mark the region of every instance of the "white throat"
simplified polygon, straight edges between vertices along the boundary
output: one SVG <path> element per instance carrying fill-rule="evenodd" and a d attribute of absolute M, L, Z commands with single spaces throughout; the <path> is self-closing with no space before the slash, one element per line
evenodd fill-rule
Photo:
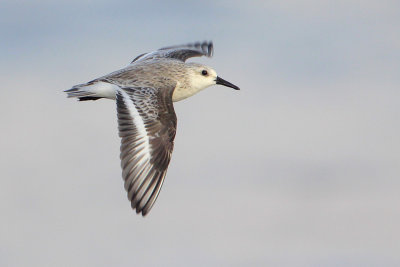
<path fill-rule="evenodd" d="M 185 84 L 178 82 L 173 93 L 172 99 L 174 103 L 175 102 L 179 101 L 194 95 L 195 94 L 199 92 L 212 85 L 214 85 L 209 82 L 206 83 L 204 78 L 200 77 L 199 78 L 195 77 L 194 79 L 190 79 L 189 83 Z"/>

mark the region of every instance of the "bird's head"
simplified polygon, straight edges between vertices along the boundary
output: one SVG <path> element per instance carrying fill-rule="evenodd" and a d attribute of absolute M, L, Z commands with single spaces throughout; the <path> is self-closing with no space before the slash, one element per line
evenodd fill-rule
<path fill-rule="evenodd" d="M 188 64 L 189 68 L 189 73 L 190 81 L 192 88 L 194 88 L 198 91 L 199 91 L 213 85 L 218 84 L 230 87 L 236 90 L 240 90 L 239 87 L 219 77 L 214 69 L 208 66 L 196 63 L 190 63 Z"/>

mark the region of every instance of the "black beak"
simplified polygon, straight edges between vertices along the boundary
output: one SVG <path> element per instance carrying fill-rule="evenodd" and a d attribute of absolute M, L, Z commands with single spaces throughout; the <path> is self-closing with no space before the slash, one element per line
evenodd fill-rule
<path fill-rule="evenodd" d="M 224 85 L 225 86 L 230 87 L 236 90 L 240 90 L 241 89 L 237 86 L 219 77 L 217 77 L 216 80 L 216 84 Z"/>

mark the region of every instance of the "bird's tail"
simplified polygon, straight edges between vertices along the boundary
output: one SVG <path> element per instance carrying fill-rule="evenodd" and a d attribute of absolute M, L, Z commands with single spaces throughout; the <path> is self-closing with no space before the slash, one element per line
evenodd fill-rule
<path fill-rule="evenodd" d="M 104 98 L 115 99 L 115 85 L 113 85 L 109 83 L 96 81 L 97 82 L 90 82 L 73 86 L 73 88 L 63 91 L 67 93 L 67 97 L 70 98 L 78 98 L 79 101 L 93 100 L 97 100 L 101 98 Z"/>

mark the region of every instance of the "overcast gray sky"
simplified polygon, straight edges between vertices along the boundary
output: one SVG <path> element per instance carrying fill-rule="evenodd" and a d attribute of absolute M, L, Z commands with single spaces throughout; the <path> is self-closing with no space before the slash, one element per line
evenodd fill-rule
<path fill-rule="evenodd" d="M 0 94 L 0 119 L 2 126 L 0 137 L 0 266 L 400 266 L 400 115 L 400 1 L 330 1 L 324 0 L 290 1 L 171 1 L 167 4 L 154 1 L 19 1 L 3 0 L 0 4 L 0 76 L 2 83 Z M 175 105 L 178 121 L 178 129 L 172 161 L 161 193 L 150 214 L 144 219 L 130 209 L 121 177 L 115 103 L 106 100 L 82 103 L 66 98 L 63 90 L 123 67 L 139 54 L 159 47 L 213 39 L 216 53 L 212 59 L 192 59 L 214 67 L 221 77 L 241 87 L 241 91 L 215 86 Z"/>

